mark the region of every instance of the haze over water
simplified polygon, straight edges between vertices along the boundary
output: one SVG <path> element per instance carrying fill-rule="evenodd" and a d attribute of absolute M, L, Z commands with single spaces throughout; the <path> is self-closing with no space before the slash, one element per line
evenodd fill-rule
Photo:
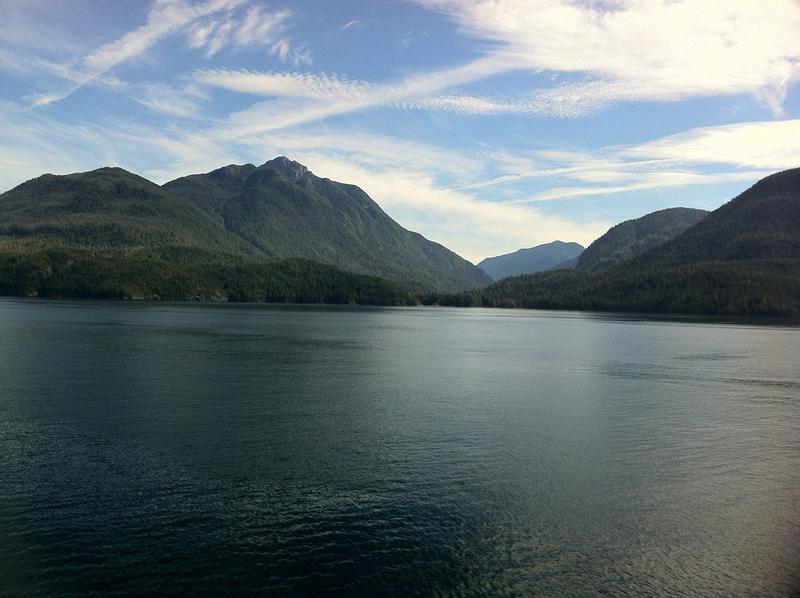
<path fill-rule="evenodd" d="M 800 332 L 797 328 L 654 320 L 574 313 L 422 308 L 388 309 L 234 305 L 150 304 L 0 300 L 0 593 L 55 595 L 92 592 L 240 594 L 246 590 L 275 594 L 470 595 L 790 595 L 800 587 Z"/>

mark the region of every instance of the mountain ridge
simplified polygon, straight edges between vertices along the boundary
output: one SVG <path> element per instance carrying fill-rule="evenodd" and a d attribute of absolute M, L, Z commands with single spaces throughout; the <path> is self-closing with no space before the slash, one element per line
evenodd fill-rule
<path fill-rule="evenodd" d="M 503 279 L 480 291 L 425 297 L 422 302 L 447 305 L 648 312 L 723 315 L 763 315 L 800 317 L 800 167 L 766 177 L 670 240 L 601 270 L 563 269 Z"/>
<path fill-rule="evenodd" d="M 177 253 L 185 263 L 199 260 L 211 249 L 217 262 L 228 264 L 241 262 L 266 263 L 295 258 L 308 259 L 353 273 L 390 279 L 415 292 L 480 287 L 491 280 L 479 269 L 446 248 L 398 225 L 361 188 L 317 177 L 305 166 L 282 156 L 258 166 L 229 164 L 203 174 L 188 175 L 161 185 L 118 167 L 104 167 L 87 172 L 64 175 L 46 174 L 23 183 L 0 195 L 0 252 L 27 254 L 58 248 L 99 252 L 106 256 L 160 259 Z"/>
<path fill-rule="evenodd" d="M 649 250 L 675 237 L 707 216 L 709 211 L 690 208 L 677 207 L 652 212 L 640 217 L 622 222 L 610 228 L 607 232 L 592 243 L 580 256 L 575 267 L 587 271 L 598 271 L 610 267 Z"/>
<path fill-rule="evenodd" d="M 584 251 L 584 247 L 577 243 L 558 240 L 528 248 L 523 248 L 511 253 L 486 258 L 477 264 L 482 269 L 495 280 L 517 275 L 537 272 L 550 269 L 558 266 L 576 258 Z"/>
<path fill-rule="evenodd" d="M 212 214 L 229 231 L 242 238 L 270 258 L 303 257 L 352 271 L 389 278 L 416 292 L 432 288 L 480 287 L 492 281 L 481 270 L 441 245 L 403 228 L 393 220 L 359 187 L 318 177 L 306 167 L 285 157 L 279 157 L 256 167 L 230 165 L 209 173 L 190 175 L 166 183 L 162 186 Z"/>

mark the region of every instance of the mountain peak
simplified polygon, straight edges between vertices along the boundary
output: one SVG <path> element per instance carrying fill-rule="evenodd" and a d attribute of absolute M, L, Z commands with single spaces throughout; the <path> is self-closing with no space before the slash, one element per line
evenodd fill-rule
<path fill-rule="evenodd" d="M 211 171 L 208 176 L 223 186 L 232 184 L 237 185 L 242 179 L 248 175 L 256 168 L 250 163 L 242 165 L 231 164 Z"/>
<path fill-rule="evenodd" d="M 310 172 L 307 167 L 284 156 L 280 156 L 264 163 L 261 168 L 267 167 L 276 170 L 293 182 L 296 182 Z"/>

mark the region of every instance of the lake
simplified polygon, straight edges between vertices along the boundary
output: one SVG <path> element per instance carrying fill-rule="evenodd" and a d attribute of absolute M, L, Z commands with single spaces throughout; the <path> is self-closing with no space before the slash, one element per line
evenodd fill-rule
<path fill-rule="evenodd" d="M 428 596 L 556 596 L 617 595 L 788 596 L 800 590 L 800 328 L 558 312 L 468 309 L 118 303 L 2 299 L 0 303 L 0 594 L 59 595 L 101 593 Z"/>

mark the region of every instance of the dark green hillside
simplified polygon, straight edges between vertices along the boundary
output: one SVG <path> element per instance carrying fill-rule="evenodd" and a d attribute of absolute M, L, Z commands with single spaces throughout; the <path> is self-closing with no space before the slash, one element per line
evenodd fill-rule
<path fill-rule="evenodd" d="M 351 303 L 389 305 L 408 305 L 416 303 L 416 299 L 397 284 L 380 278 L 354 274 L 307 260 L 294 259 L 262 264 L 236 260 L 218 261 L 218 254 L 175 255 L 180 261 L 156 258 L 124 257 L 73 249 L 53 249 L 24 255 L 0 254 L 0 295 L 33 296 L 56 298 L 86 298 L 249 301 L 316 303 Z"/>
<path fill-rule="evenodd" d="M 0 254 L 6 267 L 3 292 L 38 294 L 183 297 L 196 295 L 204 297 L 270 296 L 278 272 L 263 267 L 294 257 L 333 265 L 290 269 L 309 275 L 309 286 L 303 287 L 295 280 L 283 296 L 301 297 L 307 291 L 320 298 L 319 282 L 326 280 L 340 291 L 344 269 L 371 276 L 388 277 L 410 290 L 461 290 L 490 282 L 484 273 L 449 250 L 397 225 L 359 188 L 318 178 L 295 162 L 281 157 L 262 166 L 228 166 L 204 175 L 187 176 L 162 187 L 118 167 L 62 176 L 43 175 L 0 195 Z M 34 283 L 16 284 L 9 273 L 41 262 L 45 272 L 54 260 L 64 278 L 54 277 L 43 288 L 41 276 Z M 346 283 L 369 294 L 376 281 L 362 276 Z M 62 267 L 65 262 L 75 265 L 70 271 Z M 243 280 L 252 277 L 254 287 Z M 243 278 L 233 281 L 234 272 Z M 224 277 L 228 286 L 219 287 Z"/>
<path fill-rule="evenodd" d="M 192 175 L 167 183 L 164 188 L 205 211 L 228 231 L 246 241 L 269 258 L 303 257 L 353 271 L 385 277 L 415 291 L 454 290 L 483 286 L 492 281 L 481 270 L 442 246 L 403 228 L 395 222 L 365 193 L 357 187 L 317 177 L 300 164 L 282 157 L 260 165 L 228 166 L 206 174 Z"/>
<path fill-rule="evenodd" d="M 0 253 L 27 253 L 57 247 L 83 248 L 123 255 L 137 254 L 158 255 L 173 248 L 202 247 L 205 251 L 256 256 L 256 250 L 218 226 L 209 215 L 147 180 L 119 168 L 102 168 L 94 171 L 63 176 L 45 175 L 24 183 L 0 196 Z"/>
<path fill-rule="evenodd" d="M 452 305 L 472 305 L 514 307 L 740 315 L 786 315 L 800 317 L 800 168 L 768 177 L 669 241 L 621 263 L 597 272 L 581 270 L 559 270 L 505 279 L 480 291 L 427 297 L 424 302 Z"/>
<path fill-rule="evenodd" d="M 579 257 L 576 267 L 588 271 L 597 271 L 620 263 L 672 239 L 704 218 L 708 211 L 686 208 L 672 208 L 651 213 L 637 219 L 626 221 L 613 227 L 606 233 L 590 245 Z"/>
<path fill-rule="evenodd" d="M 774 174 L 763 179 L 670 242 L 642 256 L 643 265 L 678 265 L 689 262 L 706 261 L 733 261 L 775 259 L 800 259 L 800 168 Z"/>
<path fill-rule="evenodd" d="M 769 315 L 800 316 L 800 260 L 756 260 L 736 262 L 702 262 L 660 269 L 640 268 L 627 270 L 619 268 L 600 274 L 571 269 L 564 269 L 506 278 L 482 290 L 445 295 L 434 295 L 423 298 L 423 303 L 443 305 L 605 311 L 622 311 L 719 315 Z"/>
<path fill-rule="evenodd" d="M 580 244 L 572 242 L 553 241 L 549 243 L 530 248 L 522 249 L 509 254 L 486 258 L 477 265 L 495 280 L 499 280 L 506 277 L 542 271 L 561 266 L 566 263 L 577 259 L 584 249 Z"/>

